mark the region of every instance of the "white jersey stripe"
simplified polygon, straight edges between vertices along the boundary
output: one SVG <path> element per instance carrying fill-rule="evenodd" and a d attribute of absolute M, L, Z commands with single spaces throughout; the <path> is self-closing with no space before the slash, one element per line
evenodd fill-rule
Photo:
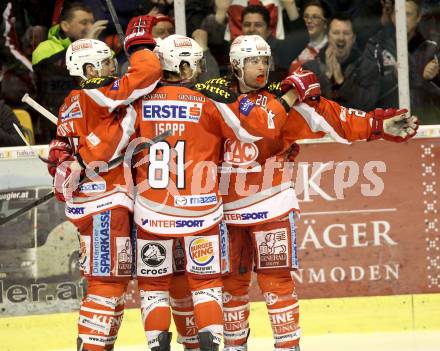
<path fill-rule="evenodd" d="M 334 129 L 326 120 L 323 116 L 317 113 L 315 109 L 311 107 L 304 103 L 299 104 L 292 107 L 304 118 L 305 122 L 306 121 L 313 132 L 317 132 L 319 131 L 327 133 L 330 136 L 337 142 L 345 144 L 350 144 L 350 142 L 339 135 Z"/>
<path fill-rule="evenodd" d="M 95 309 L 83 306 L 81 306 L 80 309 L 80 311 L 90 312 L 91 313 L 103 315 L 118 316 L 122 315 L 125 312 L 123 311 L 110 311 Z"/>
<path fill-rule="evenodd" d="M 268 313 L 271 314 L 282 313 L 299 307 L 299 303 L 298 302 L 296 303 L 282 308 L 276 309 L 268 309 Z"/>
<path fill-rule="evenodd" d="M 127 105 L 139 98 L 151 92 L 155 88 L 159 81 L 159 79 L 152 84 L 145 88 L 141 89 L 134 89 L 132 93 L 125 99 L 121 100 L 114 100 L 106 96 L 98 89 L 84 89 L 84 92 L 91 98 L 99 105 L 104 107 L 108 107 L 110 114 L 113 110 L 122 105 Z"/>
<path fill-rule="evenodd" d="M 126 113 L 121 123 L 121 125 L 123 132 L 122 136 L 115 151 L 110 160 L 112 160 L 121 155 L 121 151 L 126 147 L 130 138 L 135 132 L 135 123 L 137 114 L 134 108 L 130 104 L 127 108 Z M 113 165 L 110 169 L 117 167 L 120 163 Z"/>
<path fill-rule="evenodd" d="M 212 100 L 215 105 L 222 116 L 227 125 L 232 129 L 236 136 L 240 141 L 247 142 L 255 142 L 262 139 L 262 137 L 258 137 L 251 134 L 242 127 L 239 119 L 227 105 L 223 103 L 217 102 Z"/>

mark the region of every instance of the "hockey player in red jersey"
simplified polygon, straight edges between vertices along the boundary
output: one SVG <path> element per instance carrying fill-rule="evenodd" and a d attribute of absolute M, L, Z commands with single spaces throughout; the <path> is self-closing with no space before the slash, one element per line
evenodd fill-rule
<path fill-rule="evenodd" d="M 76 190 L 73 174 L 77 174 L 97 160 L 108 162 L 121 154 L 122 149 L 132 132 L 136 113 L 130 104 L 136 99 L 152 91 L 161 77 L 160 63 L 155 54 L 147 48 L 154 48 L 155 43 L 151 35 L 152 20 L 148 15 L 131 19 L 126 34 L 125 47 L 131 55 L 129 72 L 119 79 L 115 78 L 116 68 L 111 50 L 106 44 L 98 40 L 82 39 L 72 43 L 66 51 L 66 64 L 71 75 L 81 78 L 80 87 L 69 94 L 60 108 L 56 139 L 50 144 L 49 159 L 59 167 L 49 166 L 49 171 L 55 178 L 54 182 L 56 195 L 59 200 L 66 201 L 66 215 L 80 232 L 81 252 L 80 263 L 82 275 L 87 279 L 87 291 L 81 303 L 78 325 L 78 350 L 89 351 L 112 350 L 124 312 L 124 296 L 132 271 L 132 260 L 130 235 L 131 229 L 131 213 L 133 209 L 133 196 L 125 185 L 122 162 L 100 176 L 82 184 Z"/>
<path fill-rule="evenodd" d="M 174 315 L 180 336 L 187 337 L 186 346 L 199 346 L 202 351 L 218 350 L 223 331 L 222 290 L 220 251 L 221 235 L 226 229 L 221 222 L 223 215 L 223 205 L 218 189 L 217 168 L 223 138 L 235 138 L 244 142 L 255 142 L 263 136 L 274 137 L 279 134 L 278 120 L 286 120 L 286 108 L 275 98 L 266 106 L 272 110 L 272 115 L 267 113 L 267 109 L 259 108 L 244 95 L 236 99 L 228 91 L 209 84 L 197 86 L 214 100 L 209 99 L 199 92 L 190 89 L 184 84 L 194 82 L 199 73 L 204 52 L 194 40 L 178 35 L 172 35 L 163 40 L 156 49 L 164 73 L 162 81 L 154 91 L 134 103 L 138 118 L 136 128 L 138 136 L 150 138 L 166 130 L 172 130 L 173 134 L 166 141 L 157 143 L 138 158 L 148 157 L 148 163 L 136 168 L 137 197 L 135 202 L 134 219 L 137 226 L 137 278 L 140 291 L 142 315 L 149 348 L 155 351 L 169 350 L 171 335 L 168 331 L 171 319 L 169 290 L 173 271 L 173 250 L 179 256 L 176 264 L 185 270 L 188 286 L 191 292 L 188 296 L 174 296 L 173 301 L 184 300 L 194 307 L 193 330 L 199 331 L 197 335 L 188 336 L 181 328 L 186 328 L 176 316 L 191 318 L 184 310 L 174 309 Z M 283 97 L 283 104 L 291 107 L 297 96 L 290 88 Z"/>
<path fill-rule="evenodd" d="M 280 124 L 282 136 L 277 142 L 263 140 L 247 143 L 232 138 L 225 141 L 223 147 L 225 170 L 230 173 L 229 188 L 223 190 L 224 214 L 227 225 L 229 241 L 222 247 L 225 263 L 223 281 L 224 325 L 225 351 L 247 351 L 249 304 L 248 295 L 252 269 L 256 269 L 258 283 L 264 295 L 275 341 L 275 351 L 298 351 L 300 335 L 299 320 L 299 306 L 291 271 L 298 267 L 296 248 L 296 213 L 299 209 L 289 170 L 285 165 L 287 151 L 297 139 L 318 138 L 330 134 L 337 142 L 348 143 L 353 140 L 370 140 L 382 137 L 394 141 L 403 141 L 413 136 L 417 127 L 417 117 L 406 117 L 405 110 L 379 110 L 368 113 L 343 107 L 320 96 L 320 89 L 315 74 L 300 70 L 279 83 L 266 88 L 270 58 L 270 47 L 262 48 L 261 38 L 254 36 L 242 36 L 235 39 L 231 46 L 230 57 L 234 78 L 223 83 L 236 89 L 239 93 L 246 93 L 250 100 L 263 107 L 276 98 L 276 94 L 295 85 L 299 100 L 289 112 L 288 123 Z"/>

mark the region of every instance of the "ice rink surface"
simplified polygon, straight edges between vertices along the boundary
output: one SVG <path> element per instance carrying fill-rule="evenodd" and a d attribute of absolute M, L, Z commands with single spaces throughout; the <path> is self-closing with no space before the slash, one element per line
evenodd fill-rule
<path fill-rule="evenodd" d="M 404 295 L 398 296 L 303 300 L 300 307 L 301 311 L 300 324 L 302 328 L 301 351 L 440 351 L 440 294 L 426 294 L 424 295 Z M 0 318 L 0 351 L 76 351 L 77 312 L 55 314 Z M 128 309 L 125 314 L 114 351 L 136 351 L 147 350 L 139 309 Z M 273 343 L 265 303 L 255 301 L 251 306 L 250 322 L 251 332 L 248 351 L 273 351 Z M 183 346 L 173 343 L 172 351 L 181 351 Z M 174 341 L 177 333 L 172 329 Z"/>
<path fill-rule="evenodd" d="M 396 332 L 380 333 L 356 334 L 342 334 L 313 336 L 304 337 L 301 342 L 301 351 L 440 351 L 440 331 L 419 331 L 417 332 L 408 332 L 400 333 Z M 249 351 L 269 351 L 273 350 L 273 342 L 271 338 L 255 338 L 249 341 Z M 138 345 L 118 348 L 116 351 L 135 351 L 146 350 L 145 345 Z M 183 349 L 179 344 L 173 344 L 172 350 L 179 351 Z M 58 351 L 74 351 L 72 348 Z"/>

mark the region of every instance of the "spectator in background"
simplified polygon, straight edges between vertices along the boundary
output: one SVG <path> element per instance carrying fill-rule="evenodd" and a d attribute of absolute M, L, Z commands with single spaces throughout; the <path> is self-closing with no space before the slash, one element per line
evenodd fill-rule
<path fill-rule="evenodd" d="M 352 19 L 353 27 L 356 28 L 356 42 L 361 51 L 363 50 L 368 39 L 381 29 L 381 27 L 390 21 L 393 9 L 392 4 L 392 0 L 325 0 L 325 1 L 331 10 L 332 15 L 337 13 L 345 15 Z"/>
<path fill-rule="evenodd" d="M 173 34 L 175 34 L 175 30 L 174 21 L 168 16 L 162 14 L 158 14 L 154 16 L 156 19 L 156 23 L 153 27 L 152 30 L 152 34 L 155 39 L 159 38 L 163 39 Z"/>
<path fill-rule="evenodd" d="M 281 80 L 286 76 L 289 65 L 293 56 L 292 53 L 295 48 L 284 40 L 276 39 L 272 34 L 272 30 L 270 26 L 271 20 L 270 14 L 266 7 L 261 5 L 249 5 L 243 9 L 241 19 L 243 35 L 259 35 L 268 42 L 271 48 L 273 57 L 275 70 L 271 72 L 270 80 Z M 229 65 L 222 55 L 227 55 L 230 43 L 224 40 L 226 27 L 226 20 L 227 4 L 230 4 L 230 0 L 216 0 L 217 7 L 216 14 L 207 17 L 202 24 L 202 29 L 208 33 L 208 43 L 220 66 L 224 66 L 222 73 L 226 72 L 225 68 Z M 220 51 L 218 56 L 215 51 L 215 49 Z M 216 49 L 212 46 L 217 46 Z"/>
<path fill-rule="evenodd" d="M 206 65 L 206 70 L 199 75 L 197 80 L 200 82 L 204 82 L 209 79 L 217 77 L 220 75 L 218 63 L 212 54 L 208 46 L 208 33 L 201 29 L 196 29 L 192 34 L 193 39 L 201 46 Z"/>
<path fill-rule="evenodd" d="M 313 71 L 318 77 L 321 86 L 322 96 L 336 101 L 340 104 L 351 107 L 350 101 L 357 84 L 356 75 L 357 67 L 360 61 L 361 52 L 357 47 L 355 40 L 356 38 L 353 28 L 352 20 L 349 16 L 342 14 L 336 14 L 329 20 L 328 43 L 314 60 L 306 62 L 303 66 L 305 69 Z"/>
<path fill-rule="evenodd" d="M 0 100 L 0 147 L 13 146 L 19 146 L 24 145 L 24 143 L 19 136 L 13 126 L 14 122 L 17 126 L 21 126 L 17 118 L 9 106 L 4 103 L 4 101 Z"/>
<path fill-rule="evenodd" d="M 235 38 L 243 33 L 243 27 L 242 18 L 244 9 L 248 6 L 263 6 L 268 10 L 270 17 L 270 28 L 272 36 L 283 41 L 285 38 L 283 15 L 283 7 L 285 10 L 289 21 L 295 21 L 299 16 L 298 10 L 296 5 L 295 0 L 231 0 L 227 10 L 227 22 L 228 22 L 225 34 L 225 40 L 232 42 Z"/>
<path fill-rule="evenodd" d="M 318 0 L 309 0 L 304 4 L 303 11 L 303 17 L 309 36 L 309 42 L 299 55 L 291 62 L 289 70 L 290 74 L 307 62 L 316 58 L 321 50 L 327 43 L 327 22 L 330 12 L 325 2 Z"/>
<path fill-rule="evenodd" d="M 186 25 L 186 30 L 187 36 L 191 37 L 194 31 L 200 28 L 204 18 L 214 12 L 214 0 L 185 0 Z"/>
<path fill-rule="evenodd" d="M 26 2 L 19 0 L 20 1 L 8 2 L 0 6 L 0 10 L 2 14 L 3 20 L 0 25 L 0 58 L 0 94 L 7 104 L 14 108 L 23 108 L 21 99 L 24 93 L 34 94 L 35 90 L 31 60 L 32 51 L 47 35 L 47 31 L 46 27 L 38 24 L 43 23 L 43 15 L 32 12 L 35 1 Z"/>
<path fill-rule="evenodd" d="M 90 9 L 81 3 L 72 3 L 62 11 L 59 23 L 50 29 L 48 35 L 48 39 L 40 43 L 36 49 L 32 52 L 32 63 L 35 75 L 37 90 L 37 100 L 44 106 L 57 116 L 58 110 L 68 92 L 73 89 L 75 83 L 68 74 L 65 64 L 65 54 L 68 47 L 74 40 L 85 38 L 98 38 L 99 34 L 106 28 L 107 21 L 95 21 L 92 13 Z M 37 143 L 48 143 L 55 133 L 55 126 L 43 118 L 39 118 L 35 126 Z"/>
<path fill-rule="evenodd" d="M 437 55 L 439 46 L 434 42 L 425 40 L 417 30 L 417 26 L 421 18 L 421 0 L 406 0 L 408 53 L 410 82 L 411 110 L 414 114 L 418 115 L 422 124 L 440 124 L 439 112 L 440 108 L 440 89 L 439 64 Z M 395 29 L 395 19 L 394 11 L 391 17 L 392 22 L 386 26 L 369 40 L 362 56 L 358 72 L 359 88 L 354 91 L 355 95 L 352 101 L 355 107 L 368 111 L 375 107 L 399 107 L 398 90 Z"/>

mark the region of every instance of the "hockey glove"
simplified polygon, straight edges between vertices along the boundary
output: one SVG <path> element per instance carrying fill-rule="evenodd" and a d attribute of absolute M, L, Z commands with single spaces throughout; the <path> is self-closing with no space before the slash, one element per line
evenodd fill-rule
<path fill-rule="evenodd" d="M 73 194 L 76 190 L 79 184 L 80 180 L 80 176 L 82 171 L 81 167 L 77 161 L 68 160 L 59 164 L 56 168 L 54 179 L 54 191 L 56 198 L 60 201 L 65 202 L 71 200 Z"/>
<path fill-rule="evenodd" d="M 317 77 L 314 72 L 300 68 L 291 75 L 287 76 L 281 83 L 281 90 L 283 94 L 285 93 L 293 87 L 297 93 L 299 102 L 301 102 L 308 98 L 319 96 L 321 95 L 321 91 L 319 82 Z"/>
<path fill-rule="evenodd" d="M 144 15 L 131 18 L 126 31 L 126 37 L 124 42 L 124 46 L 126 50 L 129 54 L 133 53 L 137 48 L 141 48 L 145 47 L 152 50 L 157 45 L 152 35 L 152 30 L 153 26 L 157 23 L 157 19 L 153 16 Z"/>
<path fill-rule="evenodd" d="M 72 150 L 68 142 L 66 142 L 61 139 L 56 138 L 51 141 L 49 145 L 49 149 L 48 160 L 50 162 L 47 167 L 50 174 L 53 178 L 55 175 L 56 169 L 59 164 L 67 160 L 73 160 Z"/>
<path fill-rule="evenodd" d="M 414 116 L 407 116 L 408 109 L 375 109 L 372 113 L 372 130 L 368 141 L 374 140 L 382 138 L 389 141 L 396 142 L 403 142 L 415 136 L 418 128 L 418 119 Z"/>

